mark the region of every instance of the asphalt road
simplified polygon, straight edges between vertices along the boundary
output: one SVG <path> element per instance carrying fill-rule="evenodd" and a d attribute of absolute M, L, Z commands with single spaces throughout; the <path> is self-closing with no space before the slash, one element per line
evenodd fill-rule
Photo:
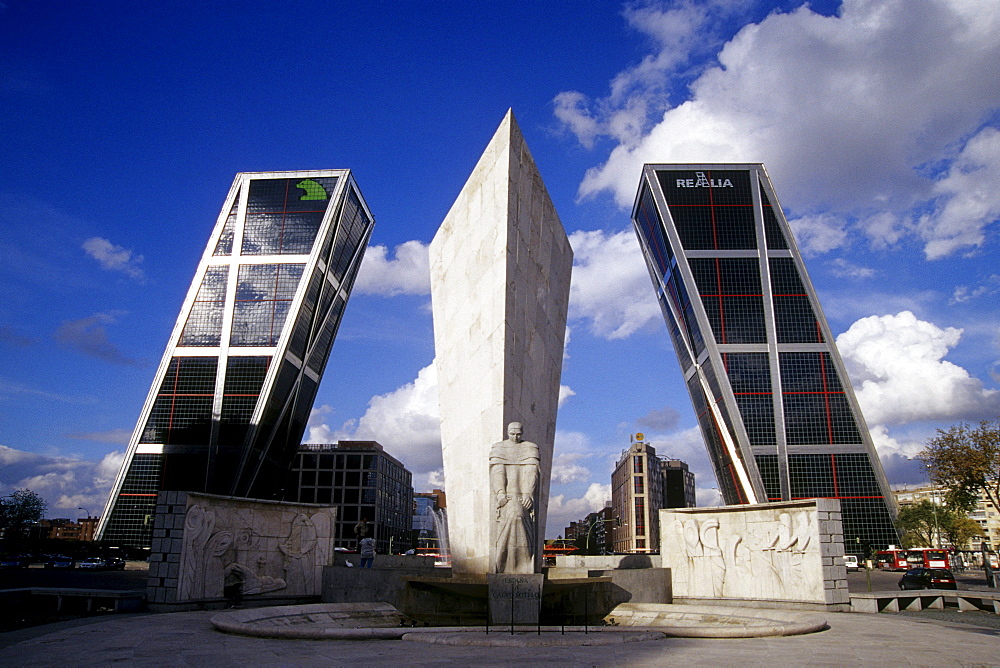
<path fill-rule="evenodd" d="M 979 590 L 998 591 L 987 586 L 984 572 L 980 570 L 967 570 L 961 573 L 954 573 L 958 589 L 971 590 Z M 871 571 L 871 591 L 893 591 L 898 589 L 898 583 L 903 575 L 902 571 L 896 572 L 877 570 Z M 863 571 L 848 571 L 848 581 L 849 591 L 856 593 L 869 592 L 867 574 Z"/>
<path fill-rule="evenodd" d="M 63 587 L 87 589 L 128 590 L 145 590 L 148 574 L 148 565 L 140 562 L 130 562 L 125 571 L 99 571 L 75 569 L 47 569 L 43 568 L 5 569 L 0 570 L 0 589 L 11 589 L 27 587 Z"/>

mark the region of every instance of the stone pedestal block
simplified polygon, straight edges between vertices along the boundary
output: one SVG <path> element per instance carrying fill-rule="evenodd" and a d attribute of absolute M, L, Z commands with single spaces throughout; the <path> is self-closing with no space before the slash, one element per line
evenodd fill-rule
<path fill-rule="evenodd" d="M 543 574 L 489 574 L 488 579 L 488 590 L 490 623 L 494 625 L 535 625 L 539 623 L 541 609 L 544 578 Z"/>

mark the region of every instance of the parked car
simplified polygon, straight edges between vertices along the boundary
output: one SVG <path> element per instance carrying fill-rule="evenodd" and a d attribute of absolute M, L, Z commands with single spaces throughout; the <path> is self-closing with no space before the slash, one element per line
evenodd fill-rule
<path fill-rule="evenodd" d="M 99 570 L 103 570 L 105 567 L 105 560 L 99 557 L 90 557 L 79 562 L 76 567 L 80 569 Z"/>
<path fill-rule="evenodd" d="M 75 566 L 75 562 L 73 558 L 63 555 L 50 555 L 45 563 L 45 568 L 50 569 L 70 569 Z"/>
<path fill-rule="evenodd" d="M 848 571 L 853 570 L 857 571 L 862 569 L 858 559 L 856 555 L 844 555 L 844 561 L 845 565 Z"/>
<path fill-rule="evenodd" d="M 898 585 L 901 590 L 930 589 L 957 589 L 956 579 L 949 569 L 919 567 L 908 570 L 900 580 Z"/>
<path fill-rule="evenodd" d="M 29 555 L 4 555 L 0 560 L 0 568 L 8 569 L 19 568 L 27 568 L 32 560 Z"/>
<path fill-rule="evenodd" d="M 103 560 L 104 563 L 103 568 L 110 570 L 125 570 L 126 566 L 126 561 L 123 559 L 115 557 L 108 557 Z"/>

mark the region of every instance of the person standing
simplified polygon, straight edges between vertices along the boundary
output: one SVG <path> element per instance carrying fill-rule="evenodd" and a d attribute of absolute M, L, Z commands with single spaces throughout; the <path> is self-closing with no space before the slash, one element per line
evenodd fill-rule
<path fill-rule="evenodd" d="M 372 566 L 375 554 L 375 540 L 370 537 L 364 537 L 359 541 L 360 563 L 360 568 L 371 568 Z"/>

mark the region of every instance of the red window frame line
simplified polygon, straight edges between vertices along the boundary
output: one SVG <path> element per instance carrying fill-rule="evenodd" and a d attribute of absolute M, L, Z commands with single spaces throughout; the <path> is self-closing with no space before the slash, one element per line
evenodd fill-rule
<path fill-rule="evenodd" d="M 764 297 L 763 292 L 759 293 L 717 293 L 719 294 L 711 293 L 702 293 L 701 297 L 717 297 L 721 299 L 723 297 Z"/>
<path fill-rule="evenodd" d="M 831 453 L 830 457 L 832 472 L 832 477 L 834 488 L 834 495 L 839 498 L 839 488 L 837 472 L 835 457 L 835 453 Z M 832 443 L 832 437 L 831 440 Z"/>
<path fill-rule="evenodd" d="M 816 394 L 823 395 L 841 395 L 845 393 L 842 391 L 837 391 L 823 390 L 821 391 L 785 391 L 781 394 L 788 395 L 812 395 Z"/>
<path fill-rule="evenodd" d="M 256 211 L 252 212 L 248 211 L 246 215 L 247 217 L 254 216 L 261 216 L 272 215 L 279 212 L 274 211 L 266 212 Z M 326 209 L 322 209 L 318 210 L 298 210 L 292 213 L 322 213 L 326 211 Z M 283 212 L 287 212 L 287 201 L 284 207 Z M 287 187 L 286 190 L 287 193 Z"/>
<path fill-rule="evenodd" d="M 238 299 L 234 301 L 237 303 L 270 303 L 275 304 L 281 302 L 286 302 L 291 303 L 295 298 L 278 298 L 273 298 L 250 300 L 246 300 Z M 270 320 L 268 334 L 268 341 L 275 341 L 274 331 L 275 317 L 275 308 L 270 308 Z M 277 292 L 277 284 L 280 279 L 280 270 L 275 275 L 275 292 Z M 284 266 L 279 263 L 279 267 Z"/>
<path fill-rule="evenodd" d="M 727 343 L 727 339 L 725 321 L 725 313 L 723 297 L 721 293 L 722 282 L 721 275 L 721 264 L 719 258 L 714 258 L 714 262 L 716 277 L 716 285 L 720 292 L 717 296 L 719 313 L 722 344 Z M 717 248 L 717 241 L 716 237 L 714 211 L 713 209 L 712 219 L 713 233 L 713 245 Z M 710 199 L 713 197 L 710 191 Z"/>
<path fill-rule="evenodd" d="M 717 225 L 715 216 L 714 193 L 713 187 L 709 184 L 709 202 L 711 207 L 710 212 L 710 217 L 712 228 L 713 244 L 713 248 L 717 250 L 718 249 L 717 230 Z M 707 172 L 710 183 L 711 185 L 712 175 L 711 170 Z"/>
<path fill-rule="evenodd" d="M 176 391 L 179 380 L 183 357 L 178 357 L 176 366 L 174 372 L 173 385 L 174 393 L 158 393 L 158 397 L 163 396 L 170 396 L 171 400 L 167 430 L 168 435 L 173 431 L 173 423 L 176 407 L 176 398 L 183 396 L 212 397 L 215 393 L 177 393 Z M 165 440 L 169 442 L 169 438 Z"/>
<path fill-rule="evenodd" d="M 293 298 L 280 298 L 274 297 L 276 298 L 254 299 L 235 299 L 234 301 L 238 303 L 257 303 L 270 302 L 293 301 Z"/>
<path fill-rule="evenodd" d="M 814 319 L 814 323 L 816 330 L 816 343 L 823 343 L 822 331 L 818 319 Z M 809 297 L 808 293 L 796 294 L 779 294 L 775 293 L 771 296 L 776 297 Z"/>
<path fill-rule="evenodd" d="M 284 199 L 281 214 L 281 222 L 278 239 L 278 251 L 283 250 L 283 237 L 288 210 L 287 211 L 288 196 L 292 179 L 286 179 Z M 271 215 L 276 212 L 259 212 L 249 213 L 248 211 L 247 216 L 254 215 Z M 294 213 L 322 213 L 326 211 L 326 206 L 324 209 L 315 211 L 297 211 Z"/>
<path fill-rule="evenodd" d="M 830 443 L 834 442 L 832 431 L 832 418 L 829 401 L 829 396 L 827 378 L 826 372 L 825 355 L 819 354 L 821 374 L 824 391 L 823 395 L 827 422 L 828 438 Z M 844 394 L 841 392 L 837 394 Z"/>
<path fill-rule="evenodd" d="M 867 496 L 842 496 L 820 495 L 812 495 L 814 496 L 796 497 L 790 497 L 790 500 L 799 500 L 815 498 L 826 498 L 849 499 L 883 499 L 884 497 L 879 495 Z"/>

